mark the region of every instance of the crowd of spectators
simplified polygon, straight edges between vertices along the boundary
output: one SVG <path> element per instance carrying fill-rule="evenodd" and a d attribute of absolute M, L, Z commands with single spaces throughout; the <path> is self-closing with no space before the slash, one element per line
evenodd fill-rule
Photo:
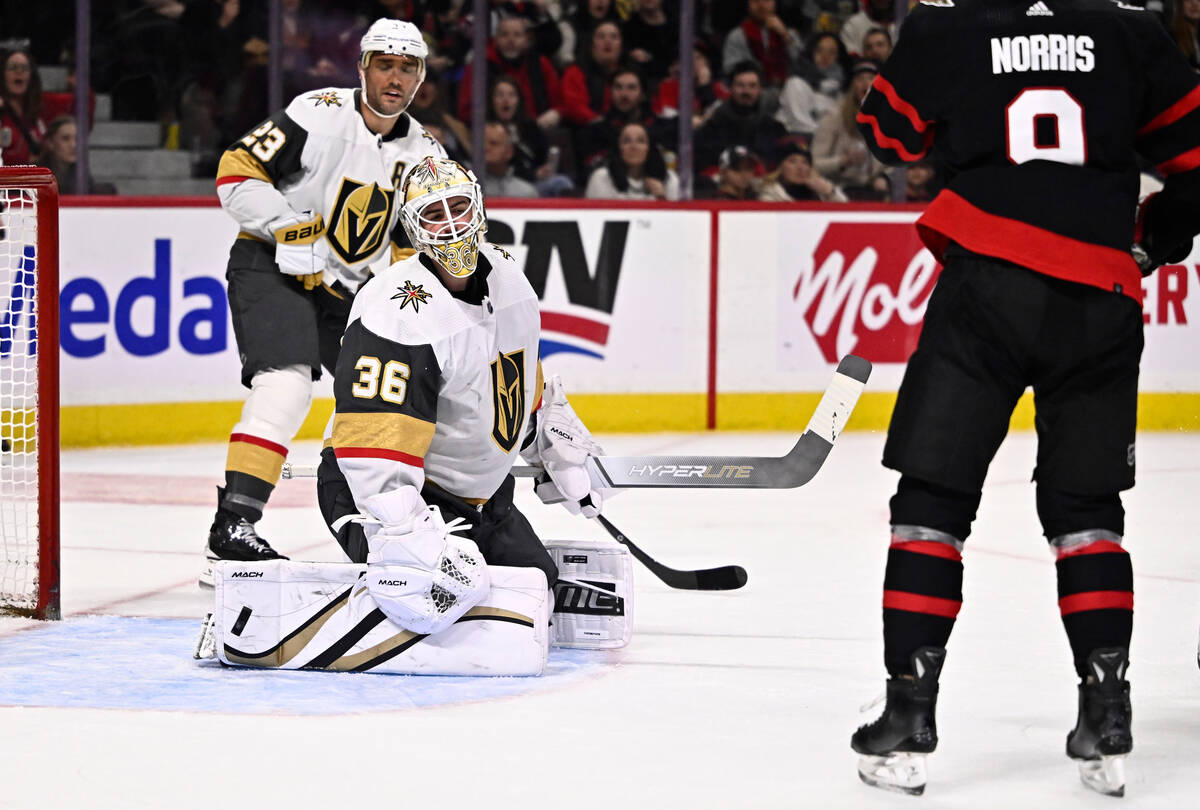
<path fill-rule="evenodd" d="M 694 140 L 692 173 L 695 197 L 776 200 L 929 200 L 938 188 L 938 168 L 924 163 L 895 176 L 872 157 L 853 122 L 859 103 L 898 37 L 894 0 L 694 0 L 693 94 L 680 103 L 679 0 L 489 0 L 486 105 L 485 155 L 472 156 L 471 105 L 478 60 L 471 55 L 474 20 L 472 0 L 281 0 L 283 31 L 283 98 L 325 86 L 358 86 L 355 68 L 359 37 L 373 19 L 387 16 L 413 21 L 430 43 L 427 79 L 409 111 L 442 143 L 451 157 L 474 167 L 491 196 L 679 198 L 679 115 L 690 113 Z M 222 149 L 271 113 L 267 108 L 269 43 L 267 0 L 113 0 L 94 9 L 90 90 L 111 95 L 114 119 L 159 122 L 166 146 L 192 150 L 196 174 L 211 177 Z M 4 71 L 0 103 L 0 139 L 5 163 L 41 161 L 65 177 L 73 172 L 64 147 L 75 127 L 72 96 L 51 100 L 40 91 L 36 60 L 71 66 L 73 37 L 46 7 L 60 7 L 59 20 L 72 4 L 62 0 L 42 5 L 0 0 L 7 31 L 30 44 L 0 48 Z M 1200 70 L 1200 0 L 1153 0 L 1142 4 L 1158 13 L 1179 47 Z M 903 194 L 892 194 L 895 178 L 903 176 Z"/>

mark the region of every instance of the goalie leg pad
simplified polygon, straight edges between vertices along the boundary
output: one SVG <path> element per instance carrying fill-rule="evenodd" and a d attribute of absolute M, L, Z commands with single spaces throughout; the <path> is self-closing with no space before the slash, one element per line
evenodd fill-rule
<path fill-rule="evenodd" d="M 554 588 L 553 626 L 551 633 L 552 646 L 588 649 L 616 649 L 626 646 L 631 638 L 633 626 L 633 566 L 631 554 L 623 545 L 610 541 L 572 540 L 548 540 L 546 546 L 559 569 L 559 579 Z"/>
<path fill-rule="evenodd" d="M 228 666 L 433 675 L 530 676 L 542 675 L 548 659 L 549 604 L 545 575 L 538 569 L 491 566 L 491 590 L 482 602 L 469 610 L 452 626 L 431 637 L 407 631 L 387 619 L 377 607 L 362 579 L 367 566 L 350 563 L 310 563 L 281 560 L 255 563 L 223 561 L 216 564 L 213 645 L 217 658 Z"/>

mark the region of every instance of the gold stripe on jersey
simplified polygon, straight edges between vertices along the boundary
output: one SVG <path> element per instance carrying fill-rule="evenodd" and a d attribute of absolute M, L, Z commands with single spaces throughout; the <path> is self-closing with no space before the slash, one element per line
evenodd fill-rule
<path fill-rule="evenodd" d="M 274 183 L 266 170 L 260 162 L 246 150 L 234 148 L 224 152 L 219 163 L 217 173 L 217 180 L 226 177 L 246 177 L 261 180 L 268 183 Z"/>
<path fill-rule="evenodd" d="M 243 473 L 265 481 L 273 485 L 277 484 L 280 478 L 285 456 L 262 446 L 241 441 L 231 441 L 229 444 L 225 469 L 229 471 Z"/>
<path fill-rule="evenodd" d="M 293 633 L 271 649 L 259 654 L 248 654 L 233 649 L 226 645 L 224 649 L 225 655 L 229 662 L 246 666 L 279 668 L 284 666 L 307 647 L 328 620 L 346 605 L 350 594 L 349 588 L 335 600 L 301 626 Z"/>
<path fill-rule="evenodd" d="M 420 458 L 424 457 L 429 448 L 436 428 L 435 424 L 406 414 L 373 412 L 369 413 L 339 413 L 335 416 L 332 434 L 332 443 L 335 448 L 351 447 L 380 449 L 397 451 Z"/>
<path fill-rule="evenodd" d="M 541 404 L 544 385 L 544 375 L 540 358 L 537 363 L 536 374 L 536 380 L 534 390 L 534 401 L 531 409 L 531 413 L 539 408 Z"/>

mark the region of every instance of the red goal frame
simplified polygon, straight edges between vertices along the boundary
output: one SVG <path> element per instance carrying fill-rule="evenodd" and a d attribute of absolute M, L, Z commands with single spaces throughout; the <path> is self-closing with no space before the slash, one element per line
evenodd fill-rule
<path fill-rule="evenodd" d="M 27 613 L 38 619 L 61 619 L 60 584 L 59 364 L 59 194 L 56 180 L 49 169 L 32 166 L 0 167 L 0 188 L 31 189 L 37 200 L 37 263 L 36 270 L 37 342 L 37 407 L 38 533 L 38 588 L 35 608 Z"/>

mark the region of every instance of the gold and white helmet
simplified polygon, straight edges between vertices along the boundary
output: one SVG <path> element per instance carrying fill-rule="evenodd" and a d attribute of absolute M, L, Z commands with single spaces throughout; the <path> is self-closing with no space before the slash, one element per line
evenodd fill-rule
<path fill-rule="evenodd" d="M 431 258 L 453 276 L 466 277 L 475 271 L 478 261 L 480 239 L 487 229 L 482 191 L 473 173 L 452 160 L 427 156 L 419 161 L 405 180 L 402 192 L 401 222 L 414 248 Z"/>

